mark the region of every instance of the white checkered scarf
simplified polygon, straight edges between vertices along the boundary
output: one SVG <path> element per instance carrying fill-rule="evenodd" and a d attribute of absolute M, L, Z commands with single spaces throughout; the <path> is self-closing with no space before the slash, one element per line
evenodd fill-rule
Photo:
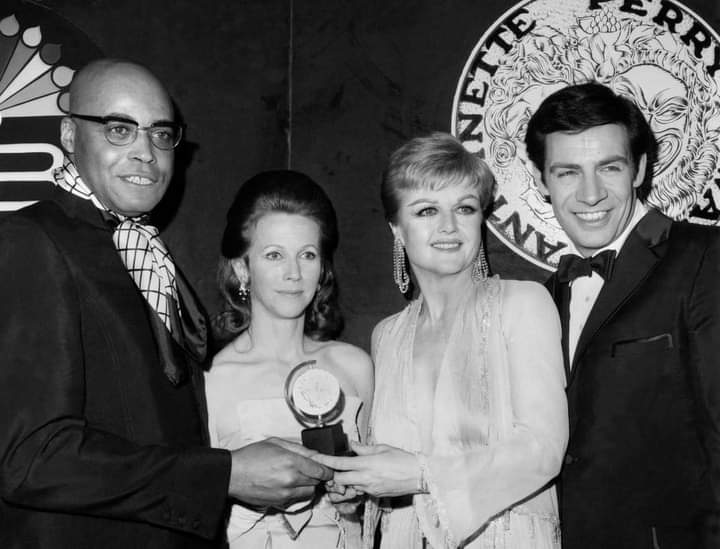
<path fill-rule="evenodd" d="M 66 157 L 62 166 L 56 169 L 53 174 L 56 185 L 75 196 L 91 201 L 99 209 L 106 212 L 119 220 L 113 234 L 113 241 L 128 272 L 146 300 L 157 313 L 169 331 L 172 331 L 171 314 L 170 306 L 177 307 L 178 299 L 175 277 L 175 267 L 172 257 L 160 238 L 158 228 L 143 222 L 145 216 L 131 218 L 107 209 L 81 179 L 75 165 Z"/>

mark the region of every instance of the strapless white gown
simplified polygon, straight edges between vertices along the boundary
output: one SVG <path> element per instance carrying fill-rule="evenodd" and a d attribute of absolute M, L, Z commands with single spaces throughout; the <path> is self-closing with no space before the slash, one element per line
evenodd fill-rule
<path fill-rule="evenodd" d="M 343 519 L 325 496 L 310 507 L 309 502 L 293 504 L 286 512 L 261 513 L 239 504 L 233 504 L 227 532 L 230 549 L 297 549 L 301 548 L 318 549 L 354 548 L 360 546 L 360 527 L 358 522 Z M 233 406 L 211 412 L 215 416 L 210 418 L 211 436 L 214 446 L 229 449 L 235 449 L 269 437 L 276 437 L 299 442 L 303 426 L 297 420 L 282 397 L 235 401 Z M 345 407 L 338 421 L 342 423 L 344 431 L 350 440 L 359 441 L 357 418 L 362 401 L 358 397 L 350 396 L 345 399 Z"/>

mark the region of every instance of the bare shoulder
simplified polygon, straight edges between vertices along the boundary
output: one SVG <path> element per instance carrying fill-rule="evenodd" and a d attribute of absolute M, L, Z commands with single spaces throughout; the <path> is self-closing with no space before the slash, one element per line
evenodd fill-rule
<path fill-rule="evenodd" d="M 374 376 L 373 362 L 367 352 L 356 346 L 341 341 L 319 342 L 312 354 L 317 356 L 318 360 L 331 369 L 339 376 L 343 385 L 347 387 L 346 382 L 355 389 L 350 394 L 355 393 L 364 400 L 371 399 Z"/>
<path fill-rule="evenodd" d="M 560 321 L 557 309 L 549 293 L 545 287 L 537 282 L 516 280 L 505 280 L 503 284 L 501 323 L 505 334 L 510 337 L 527 337 L 529 333 L 534 337 L 539 335 L 548 336 L 555 333 L 559 339 L 560 327 Z"/>
<path fill-rule="evenodd" d="M 524 326 L 531 326 L 534 331 L 546 326 L 549 330 L 559 325 L 559 316 L 555 305 L 547 289 L 539 283 L 531 281 L 517 280 L 502 280 L 502 324 L 506 332 L 512 332 L 520 329 Z"/>
<path fill-rule="evenodd" d="M 511 280 L 502 280 L 502 289 L 503 309 L 505 313 L 510 312 L 528 311 L 529 309 L 552 310 L 555 308 L 551 297 L 547 289 L 541 284 L 537 282 L 525 280 Z"/>
<path fill-rule="evenodd" d="M 359 368 L 366 368 L 372 366 L 370 356 L 361 348 L 351 344 L 344 342 L 333 340 L 331 341 L 319 342 L 315 352 L 320 353 L 324 359 L 340 364 L 346 364 L 350 367 Z"/>
<path fill-rule="evenodd" d="M 217 376 L 221 376 L 231 370 L 233 370 L 238 366 L 250 361 L 248 350 L 244 348 L 247 346 L 247 334 L 242 334 L 222 348 L 213 358 L 210 368 L 206 374 L 206 378 L 211 378 Z"/>

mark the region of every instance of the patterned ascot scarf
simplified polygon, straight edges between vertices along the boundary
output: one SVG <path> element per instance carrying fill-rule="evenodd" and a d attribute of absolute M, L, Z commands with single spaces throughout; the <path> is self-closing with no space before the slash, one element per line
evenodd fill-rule
<path fill-rule="evenodd" d="M 146 223 L 147 216 L 127 217 L 105 207 L 83 181 L 74 164 L 66 157 L 63 164 L 53 172 L 56 185 L 75 196 L 90 201 L 100 210 L 106 212 L 119 222 L 114 230 L 113 241 L 128 272 L 148 303 L 155 310 L 166 327 L 172 333 L 172 314 L 179 314 L 177 288 L 175 278 L 175 267 L 172 257 L 160 238 L 158 229 Z"/>

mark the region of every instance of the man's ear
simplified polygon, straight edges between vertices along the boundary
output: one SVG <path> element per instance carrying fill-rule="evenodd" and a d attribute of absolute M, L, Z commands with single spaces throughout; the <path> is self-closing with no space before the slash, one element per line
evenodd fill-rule
<path fill-rule="evenodd" d="M 71 154 L 74 153 L 75 146 L 74 146 L 76 126 L 75 122 L 69 117 L 65 117 L 61 120 L 60 131 L 60 140 L 67 153 Z"/>
<path fill-rule="evenodd" d="M 532 174 L 536 184 L 539 190 L 547 202 L 550 202 L 550 193 L 544 181 L 542 171 L 538 169 L 536 165 L 532 162 Z"/>
<path fill-rule="evenodd" d="M 635 177 L 632 184 L 634 188 L 638 188 L 644 183 L 647 167 L 647 156 L 644 152 L 641 156 L 638 163 L 637 170 Z"/>

